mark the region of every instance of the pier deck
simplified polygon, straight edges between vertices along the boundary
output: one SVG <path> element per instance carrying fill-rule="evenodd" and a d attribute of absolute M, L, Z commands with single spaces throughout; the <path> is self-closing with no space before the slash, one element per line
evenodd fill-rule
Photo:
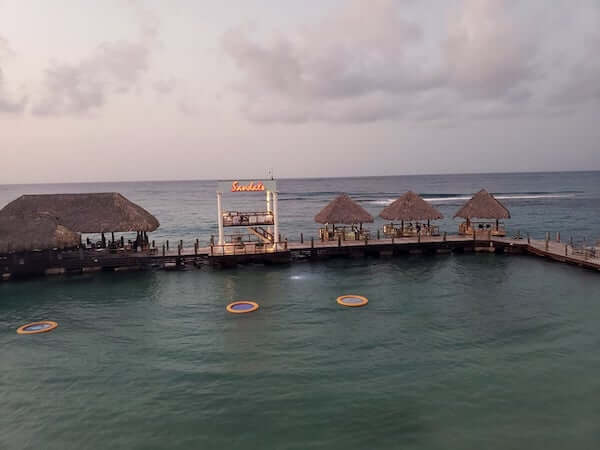
<path fill-rule="evenodd" d="M 600 271 L 600 253 L 578 250 L 563 242 L 492 237 L 448 235 L 436 236 L 368 240 L 364 241 L 331 241 L 309 240 L 302 242 L 283 242 L 276 246 L 251 243 L 237 246 L 218 246 L 154 252 L 127 252 L 118 254 L 102 251 L 82 250 L 33 252 L 0 256 L 0 279 L 9 279 L 15 276 L 49 274 L 78 273 L 105 270 L 115 271 L 158 268 L 163 269 L 174 269 L 209 264 L 218 267 L 230 267 L 246 263 L 260 263 L 269 264 L 286 263 L 300 259 L 317 260 L 335 257 L 382 257 L 406 254 L 421 254 L 477 252 L 513 253 L 528 254 L 589 269 Z"/>

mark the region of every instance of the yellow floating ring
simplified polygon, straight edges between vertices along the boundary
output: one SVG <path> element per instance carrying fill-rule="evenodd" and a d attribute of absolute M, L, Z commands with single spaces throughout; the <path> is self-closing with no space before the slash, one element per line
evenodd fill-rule
<path fill-rule="evenodd" d="M 351 307 L 360 307 L 364 306 L 368 303 L 368 299 L 366 297 L 357 295 L 344 295 L 337 298 L 337 303 L 344 306 Z"/>
<path fill-rule="evenodd" d="M 51 331 L 58 327 L 58 323 L 51 321 L 38 321 L 40 322 L 35 322 L 24 325 L 18 328 L 17 331 L 18 334 L 26 335 L 43 333 Z"/>
<path fill-rule="evenodd" d="M 249 313 L 257 310 L 259 307 L 258 303 L 251 301 L 244 300 L 242 301 L 237 301 L 229 304 L 226 308 L 228 312 L 236 314 L 240 314 Z"/>

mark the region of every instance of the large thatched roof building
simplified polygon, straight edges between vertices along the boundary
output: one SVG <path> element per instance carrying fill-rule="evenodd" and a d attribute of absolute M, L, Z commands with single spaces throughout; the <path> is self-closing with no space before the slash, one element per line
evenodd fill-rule
<path fill-rule="evenodd" d="M 30 217 L 45 214 L 56 218 L 59 224 L 75 232 L 83 233 L 128 232 L 134 231 L 149 232 L 156 230 L 159 226 L 158 220 L 143 208 L 133 203 L 118 193 L 88 193 L 86 194 L 60 194 L 24 195 L 5 206 L 0 212 L 0 217 L 12 216 L 17 217 Z"/>
<path fill-rule="evenodd" d="M 59 249 L 76 247 L 80 242 L 80 235 L 59 224 L 56 218 L 47 214 L 39 214 L 35 216 L 12 216 L 5 214 L 0 217 L 0 254 L 5 253 L 18 252 L 58 248 Z"/>
<path fill-rule="evenodd" d="M 152 232 L 160 226 L 158 220 L 144 209 L 117 193 L 90 193 L 88 194 L 61 194 L 23 195 L 0 210 L 0 253 L 74 247 L 80 244 L 80 233 L 134 232 Z"/>
<path fill-rule="evenodd" d="M 509 210 L 505 207 L 491 194 L 484 189 L 483 189 L 476 194 L 456 213 L 454 217 L 458 217 L 470 220 L 471 218 L 488 219 L 493 219 L 497 220 L 502 219 L 507 219 L 511 217 Z"/>
<path fill-rule="evenodd" d="M 435 220 L 444 218 L 442 213 L 414 192 L 409 191 L 388 206 L 380 213 L 380 217 L 392 221 L 402 221 Z"/>
<path fill-rule="evenodd" d="M 334 199 L 315 216 L 315 222 L 323 224 L 343 224 L 348 225 L 364 223 L 371 223 L 375 220 L 366 210 L 354 201 L 346 194 L 342 194 Z"/>

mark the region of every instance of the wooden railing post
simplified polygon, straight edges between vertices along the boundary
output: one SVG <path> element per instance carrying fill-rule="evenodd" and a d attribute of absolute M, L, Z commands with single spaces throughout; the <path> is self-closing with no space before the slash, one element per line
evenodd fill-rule
<path fill-rule="evenodd" d="M 169 240 L 167 240 L 166 243 L 166 250 L 169 251 Z"/>
<path fill-rule="evenodd" d="M 341 247 L 341 235 L 338 235 L 338 247 Z"/>
<path fill-rule="evenodd" d="M 380 240 L 380 231 L 378 228 L 377 233 L 377 240 Z"/>
<path fill-rule="evenodd" d="M 162 256 L 164 257 L 166 253 L 166 248 L 164 243 L 163 242 L 162 249 Z"/>
<path fill-rule="evenodd" d="M 443 242 L 446 242 L 447 240 L 447 232 L 444 232 L 443 235 Z"/>
<path fill-rule="evenodd" d="M 531 234 L 527 233 L 527 240 L 528 246 L 531 242 L 530 235 Z"/>
<path fill-rule="evenodd" d="M 302 231 L 300 234 L 300 243 L 302 244 L 304 243 L 304 239 Z"/>
<path fill-rule="evenodd" d="M 418 242 L 420 245 L 421 241 L 421 233 L 420 229 L 417 233 Z"/>
<path fill-rule="evenodd" d="M 314 237 L 311 237 L 311 249 L 314 249 Z"/>

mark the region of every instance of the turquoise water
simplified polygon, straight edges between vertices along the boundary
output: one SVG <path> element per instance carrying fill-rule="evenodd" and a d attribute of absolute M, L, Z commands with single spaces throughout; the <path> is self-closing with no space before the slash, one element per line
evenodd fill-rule
<path fill-rule="evenodd" d="M 451 449 L 592 449 L 600 446 L 600 408 L 596 398 L 600 388 L 600 274 L 524 256 L 466 254 L 330 261 L 270 267 L 250 266 L 238 270 L 214 271 L 206 268 L 181 272 L 106 273 L 0 283 L 0 449 L 178 449 L 201 448 L 254 449 Z M 512 200 L 513 221 L 519 224 L 534 223 L 536 216 L 580 228 L 589 237 L 598 225 L 598 215 L 587 209 L 598 203 L 598 186 L 574 176 L 567 188 L 541 189 L 547 197 Z M 56 331 L 34 336 L 16 335 L 18 326 L 41 318 L 59 322 Z M 170 206 L 174 218 L 179 207 L 186 217 L 196 215 L 208 222 L 214 211 L 212 193 L 204 198 L 210 209 L 194 211 L 160 199 L 157 193 L 154 206 Z M 304 216 L 328 195 L 322 192 L 308 206 L 298 200 L 284 200 L 287 217 Z M 262 306 L 254 313 L 233 316 L 224 309 L 229 301 L 256 300 Z M 168 233 L 210 234 L 211 226 L 191 228 L 173 218 L 166 220 Z M 368 296 L 368 306 L 348 309 L 335 303 L 342 293 Z M 364 204 L 371 208 L 389 193 L 364 193 Z M 448 182 L 439 191 L 464 192 Z M 566 197 L 553 196 L 560 190 L 579 191 Z M 511 193 L 535 190 L 517 185 Z M 455 208 L 451 202 L 440 203 L 447 210 Z M 131 192 L 148 190 L 137 185 Z"/>

